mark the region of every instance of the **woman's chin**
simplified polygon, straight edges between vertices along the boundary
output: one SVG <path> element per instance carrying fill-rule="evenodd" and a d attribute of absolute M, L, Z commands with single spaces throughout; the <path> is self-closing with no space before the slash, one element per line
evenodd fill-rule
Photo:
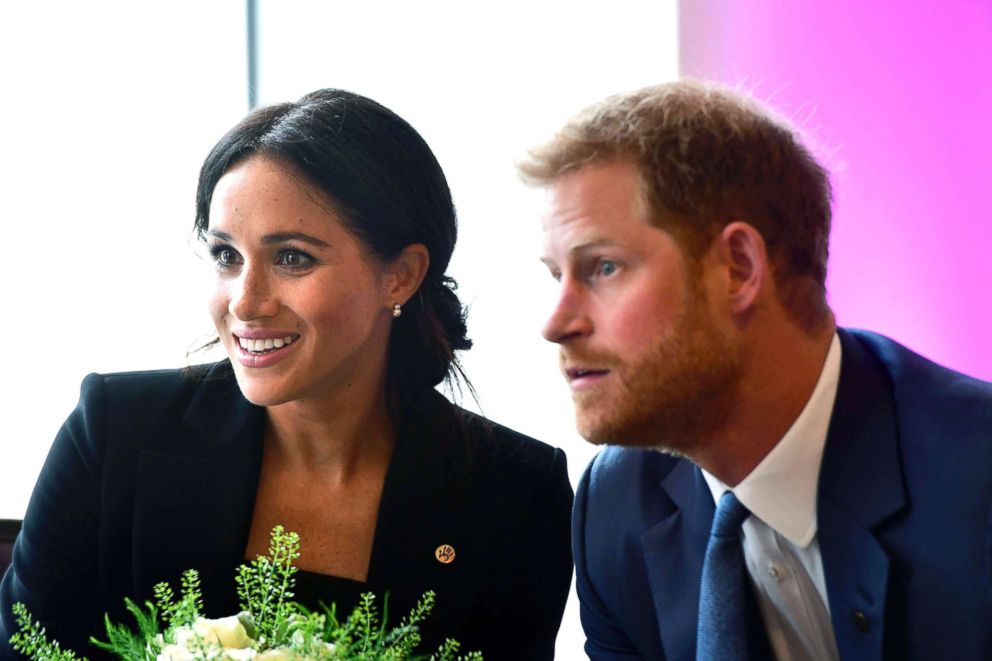
<path fill-rule="evenodd" d="M 261 382 L 262 380 L 255 377 L 246 376 L 236 368 L 235 372 L 238 385 L 245 399 L 256 406 L 269 407 L 285 403 L 292 400 L 292 396 L 286 388 L 278 384 Z"/>

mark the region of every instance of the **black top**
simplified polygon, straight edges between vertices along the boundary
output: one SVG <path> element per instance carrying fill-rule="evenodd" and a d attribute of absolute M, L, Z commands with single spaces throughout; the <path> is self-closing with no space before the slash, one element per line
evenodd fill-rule
<path fill-rule="evenodd" d="M 296 572 L 295 600 L 311 610 L 320 610 L 322 606 L 336 604 L 338 620 L 342 620 L 357 606 L 363 593 L 371 592 L 380 595 L 386 592 L 385 586 L 373 586 L 368 583 L 340 577 L 305 571 Z M 389 623 L 395 625 L 407 613 L 399 613 L 390 608 Z"/>
<path fill-rule="evenodd" d="M 182 570 L 195 567 L 201 574 L 207 616 L 217 617 L 237 612 L 233 569 L 243 562 L 261 467 L 264 410 L 244 400 L 226 362 L 211 366 L 205 377 L 194 379 L 178 370 L 88 376 L 83 382 L 80 403 L 59 432 L 31 498 L 11 567 L 0 585 L 0 658 L 11 658 L 6 639 L 15 631 L 9 608 L 22 600 L 55 638 L 93 660 L 102 656 L 85 642 L 90 634 L 101 633 L 104 611 L 116 622 L 130 622 L 123 608 L 123 596 L 150 601 L 154 584 L 168 580 L 177 588 Z M 382 493 L 366 585 L 331 577 L 302 577 L 298 592 L 304 601 L 340 601 L 338 612 L 345 612 L 368 587 L 381 599 L 388 590 L 390 621 L 398 621 L 427 589 L 437 593 L 437 604 L 424 629 L 424 650 L 431 651 L 447 636 L 461 640 L 464 650 L 481 650 L 488 659 L 551 659 L 570 581 L 569 519 L 572 497 L 563 452 L 459 409 L 437 394 L 418 419 L 402 421 Z M 456 555 L 451 563 L 438 562 L 434 554 L 441 545 L 451 545 Z"/>

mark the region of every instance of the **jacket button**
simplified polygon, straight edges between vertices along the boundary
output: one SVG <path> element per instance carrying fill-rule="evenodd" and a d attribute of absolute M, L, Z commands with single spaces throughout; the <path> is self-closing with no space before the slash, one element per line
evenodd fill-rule
<path fill-rule="evenodd" d="M 864 634 L 869 632 L 870 628 L 869 621 L 865 613 L 859 610 L 854 610 L 852 613 L 852 619 L 855 626 L 858 631 Z"/>

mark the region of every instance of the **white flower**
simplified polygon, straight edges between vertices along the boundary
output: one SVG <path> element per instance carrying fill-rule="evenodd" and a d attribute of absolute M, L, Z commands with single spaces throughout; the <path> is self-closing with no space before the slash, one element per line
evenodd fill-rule
<path fill-rule="evenodd" d="M 156 656 L 156 661 L 194 661 L 193 655 L 183 646 L 176 644 L 170 644 L 163 647 L 162 651 Z"/>
<path fill-rule="evenodd" d="M 192 630 L 194 634 L 209 642 L 216 643 L 225 648 L 242 649 L 250 647 L 253 641 L 248 635 L 244 627 L 236 615 L 223 618 L 215 619 L 197 618 L 193 625 Z M 179 642 L 179 636 L 177 631 L 177 642 Z"/>
<path fill-rule="evenodd" d="M 174 647 L 188 648 L 189 644 L 196 636 L 196 635 L 189 626 L 180 626 L 175 629 L 173 633 L 176 642 Z"/>

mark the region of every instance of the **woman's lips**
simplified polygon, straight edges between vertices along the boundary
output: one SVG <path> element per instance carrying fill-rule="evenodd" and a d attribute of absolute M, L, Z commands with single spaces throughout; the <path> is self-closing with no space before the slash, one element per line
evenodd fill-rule
<path fill-rule="evenodd" d="M 295 347 L 300 336 L 294 333 L 286 333 L 279 331 L 248 330 L 233 333 L 238 360 L 243 366 L 255 368 L 268 367 L 278 362 L 288 355 Z"/>

